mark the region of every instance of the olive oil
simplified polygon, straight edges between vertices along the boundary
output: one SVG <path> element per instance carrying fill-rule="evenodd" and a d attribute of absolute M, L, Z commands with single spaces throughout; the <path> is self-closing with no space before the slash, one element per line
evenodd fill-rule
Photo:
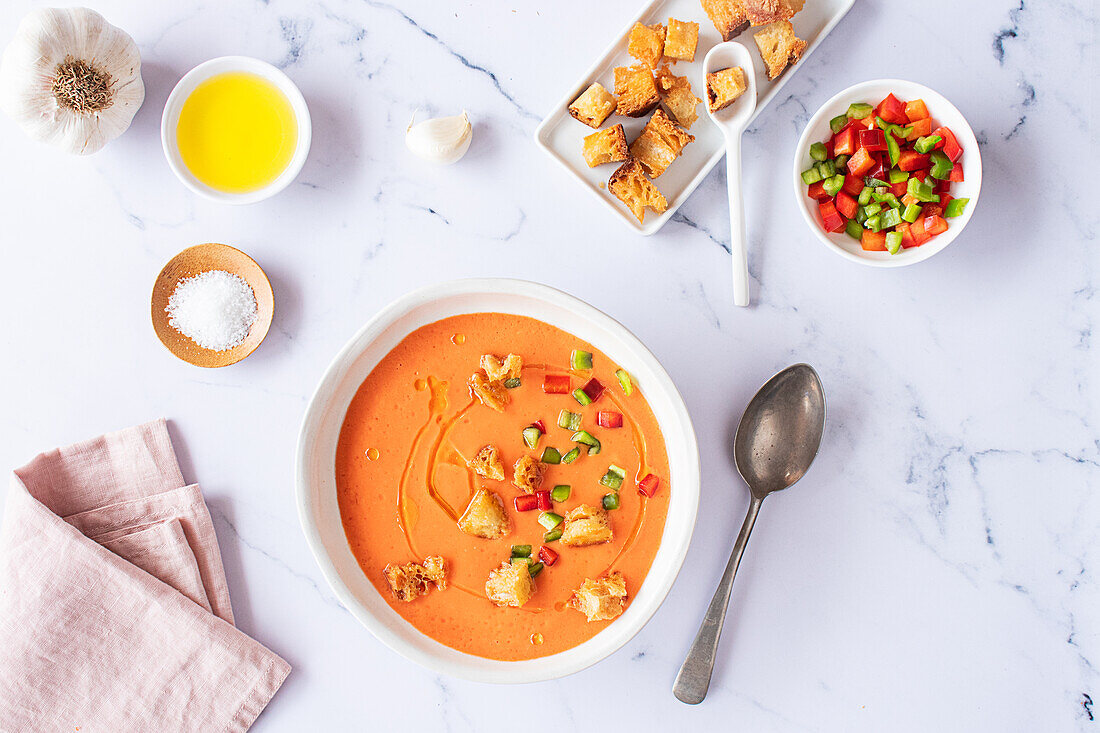
<path fill-rule="evenodd" d="M 273 182 L 288 166 L 296 148 L 298 136 L 297 122 L 290 101 L 274 84 L 257 75 L 243 72 L 228 72 L 211 77 L 197 86 L 184 102 L 177 126 L 177 145 L 184 164 L 198 180 L 216 190 L 228 193 L 245 193 L 263 188 Z"/>

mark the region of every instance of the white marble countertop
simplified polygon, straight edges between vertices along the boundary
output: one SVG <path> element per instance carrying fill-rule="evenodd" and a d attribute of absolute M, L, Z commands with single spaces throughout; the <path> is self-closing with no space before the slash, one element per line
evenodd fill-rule
<path fill-rule="evenodd" d="M 633 235 L 540 153 L 531 140 L 538 120 L 638 9 L 638 1 L 542 4 L 402 2 L 102 2 L 96 8 L 138 39 L 148 97 L 129 132 L 98 155 L 78 159 L 28 141 L 8 118 L 0 118 L 2 420 L 0 460 L 12 468 L 44 449 L 161 416 L 170 418 L 187 479 L 202 482 L 215 518 L 239 625 L 295 666 L 255 730 L 494 730 L 519 719 L 530 729 L 803 731 L 1090 730 L 1100 702 L 1099 453 L 1097 205 L 1093 202 L 1097 12 L 1091 3 L 929 0 L 919 4 L 861 0 L 747 133 L 744 164 L 754 308 L 732 306 L 724 169 L 720 165 L 663 231 L 649 239 Z M 437 676 L 389 652 L 343 610 L 321 578 L 300 532 L 291 487 L 294 445 L 305 402 L 336 349 L 375 311 L 412 288 L 442 279 L 492 275 L 536 279 L 578 295 L 627 324 L 657 354 L 684 394 L 701 443 L 703 503 L 686 567 L 661 610 L 627 647 L 585 672 L 551 683 L 509 690 Z M 927 83 L 967 114 L 982 144 L 986 184 L 972 223 L 945 253 L 912 268 L 883 272 L 845 262 L 811 238 L 791 199 L 790 157 L 802 124 L 824 99 L 856 81 L 893 75 Z M 313 111 L 314 149 L 298 182 L 269 202 L 238 209 L 200 200 L 173 178 L 158 147 L 160 110 L 173 84 L 189 67 L 222 54 L 248 54 L 279 64 L 300 85 Z M 767 501 L 742 565 L 709 699 L 694 709 L 675 701 L 669 687 L 724 564 L 748 500 L 728 453 L 731 430 L 751 394 L 774 370 L 803 359 L 820 371 L 830 403 L 828 430 L 817 464 L 798 488 Z M 277 305 L 273 330 L 257 353 L 236 366 L 209 372 L 179 362 L 158 343 L 149 322 L 148 299 L 155 274 L 178 249 L 203 241 L 227 241 L 254 255 L 273 281 Z M 415 107 L 440 115 L 467 109 L 478 127 L 471 152 L 459 165 L 438 170 L 414 160 L 403 147 L 403 131 Z M 33 3 L 16 0 L 0 6 L 2 42 Z"/>

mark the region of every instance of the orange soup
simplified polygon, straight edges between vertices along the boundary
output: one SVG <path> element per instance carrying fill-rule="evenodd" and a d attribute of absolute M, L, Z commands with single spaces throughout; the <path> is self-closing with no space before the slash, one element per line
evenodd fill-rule
<path fill-rule="evenodd" d="M 609 625 L 640 589 L 658 549 L 670 501 L 669 468 L 664 438 L 638 384 L 600 351 L 559 328 L 525 317 L 495 312 L 450 317 L 420 328 L 401 341 L 369 374 L 350 404 L 339 437 L 335 468 L 339 506 L 348 543 L 366 576 L 401 616 L 427 636 L 459 651 L 497 660 L 524 660 L 562 652 L 585 641 Z M 425 558 L 442 558 L 446 584 L 435 584 L 437 565 Z"/>

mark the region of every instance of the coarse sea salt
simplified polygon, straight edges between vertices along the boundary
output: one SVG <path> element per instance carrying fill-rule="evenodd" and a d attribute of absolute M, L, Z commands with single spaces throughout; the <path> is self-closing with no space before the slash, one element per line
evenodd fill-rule
<path fill-rule="evenodd" d="M 169 325 L 195 342 L 198 346 L 215 351 L 225 351 L 242 343 L 257 317 L 257 303 L 252 289 L 241 277 L 222 270 L 212 270 L 178 281 L 165 310 L 169 316 Z"/>

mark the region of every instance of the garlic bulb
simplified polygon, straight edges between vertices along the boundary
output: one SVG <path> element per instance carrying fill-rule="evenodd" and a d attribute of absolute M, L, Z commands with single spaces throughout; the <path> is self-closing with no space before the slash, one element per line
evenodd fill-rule
<path fill-rule="evenodd" d="M 144 87 L 140 73 L 140 55 L 134 40 L 123 31 L 109 24 L 100 14 L 85 8 L 46 8 L 33 11 L 24 18 L 0 61 L 0 108 L 15 120 L 33 138 L 78 154 L 94 153 L 127 129 L 144 99 Z"/>
<path fill-rule="evenodd" d="M 430 119 L 415 125 L 415 112 L 406 132 L 406 145 L 415 154 L 422 159 L 441 164 L 452 164 L 462 158 L 469 148 L 472 138 L 472 126 L 465 111 L 459 116 Z"/>

